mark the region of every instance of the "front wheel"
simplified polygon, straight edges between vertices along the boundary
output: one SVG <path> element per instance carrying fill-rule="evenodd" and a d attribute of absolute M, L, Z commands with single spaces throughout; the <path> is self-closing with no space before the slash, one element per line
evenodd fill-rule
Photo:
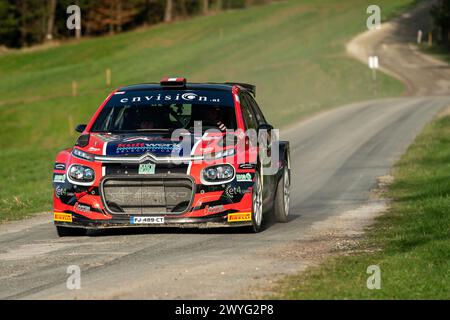
<path fill-rule="evenodd" d="M 275 218 L 277 222 L 287 222 L 288 218 L 290 202 L 290 174 L 289 169 L 287 165 L 285 165 L 283 170 L 283 174 L 281 178 L 278 183 L 277 190 L 275 197 L 274 210 Z"/>
<path fill-rule="evenodd" d="M 87 230 L 83 228 L 76 228 L 70 227 L 56 226 L 56 230 L 59 237 L 74 236 L 83 236 L 87 234 Z"/>
<path fill-rule="evenodd" d="M 252 190 L 252 226 L 251 228 L 254 233 L 260 232 L 263 218 L 263 193 L 261 177 L 257 170 L 255 173 L 255 179 L 254 184 Z"/>

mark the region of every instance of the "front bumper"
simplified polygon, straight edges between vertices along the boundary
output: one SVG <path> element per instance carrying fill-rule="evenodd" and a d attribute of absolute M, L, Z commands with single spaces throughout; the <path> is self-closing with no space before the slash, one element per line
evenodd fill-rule
<path fill-rule="evenodd" d="M 228 227 L 243 227 L 252 225 L 251 216 L 251 212 L 237 212 L 233 213 L 223 213 L 211 216 L 203 217 L 186 217 L 164 216 L 164 223 L 153 223 L 149 224 L 143 223 L 131 223 L 132 217 L 134 216 L 113 216 L 112 219 L 104 220 L 93 220 L 76 213 L 54 213 L 57 214 L 64 214 L 66 217 L 71 216 L 71 221 L 54 221 L 54 225 L 74 228 L 97 229 L 126 228 L 166 227 L 179 228 L 205 228 Z M 229 221 L 229 215 L 240 218 L 246 218 L 242 221 Z M 146 217 L 153 217 L 151 216 L 143 216 Z"/>
<path fill-rule="evenodd" d="M 99 185 L 94 185 L 90 187 L 80 188 L 67 182 L 55 184 L 54 204 L 55 224 L 59 226 L 93 229 L 131 227 L 177 227 L 186 228 L 235 227 L 252 225 L 251 213 L 252 207 L 252 173 L 246 173 L 247 177 L 242 181 L 234 180 L 224 184 L 212 185 L 196 184 L 191 175 L 173 174 L 157 174 L 147 177 L 137 175 L 121 176 L 108 175 L 103 177 Z M 165 219 L 161 224 L 147 221 L 155 217 Z M 145 218 L 145 222 L 133 220 L 132 217 L 139 218 Z M 177 203 L 183 203 L 182 207 L 178 210 Z M 122 210 L 116 210 L 110 204 L 115 205 Z"/>

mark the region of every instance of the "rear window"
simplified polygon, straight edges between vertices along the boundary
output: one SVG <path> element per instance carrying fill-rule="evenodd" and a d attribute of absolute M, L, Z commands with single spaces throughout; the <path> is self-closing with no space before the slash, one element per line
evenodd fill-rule
<path fill-rule="evenodd" d="M 236 129 L 236 116 L 234 110 L 234 104 L 231 92 L 214 90 L 181 91 L 177 90 L 150 90 L 146 91 L 116 92 L 102 110 L 91 128 L 91 132 L 109 132 L 114 133 L 136 131 L 169 131 L 177 129 L 186 129 L 193 132 L 195 122 L 201 121 L 203 130 L 219 127 L 234 130 Z"/>

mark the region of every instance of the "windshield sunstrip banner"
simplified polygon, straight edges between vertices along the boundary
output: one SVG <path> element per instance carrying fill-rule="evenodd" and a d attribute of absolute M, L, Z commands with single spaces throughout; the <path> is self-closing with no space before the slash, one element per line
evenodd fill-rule
<path fill-rule="evenodd" d="M 233 106 L 233 100 L 231 92 L 215 90 L 166 90 L 162 91 L 158 90 L 149 90 L 147 91 L 142 91 L 118 92 L 110 98 L 106 106 L 106 107 L 124 105 L 143 105 L 147 104 L 152 105 L 181 103 L 179 104 L 197 104 L 225 106 Z"/>

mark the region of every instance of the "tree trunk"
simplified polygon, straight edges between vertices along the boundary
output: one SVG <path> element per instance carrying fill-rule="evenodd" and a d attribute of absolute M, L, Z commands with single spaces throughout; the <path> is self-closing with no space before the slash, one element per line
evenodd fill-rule
<path fill-rule="evenodd" d="M 171 0 L 166 0 L 165 12 L 164 17 L 164 22 L 171 22 L 173 18 L 173 1 Z"/>
<path fill-rule="evenodd" d="M 180 6 L 181 16 L 185 18 L 186 17 L 188 17 L 188 12 L 186 4 L 186 0 L 180 0 Z"/>
<path fill-rule="evenodd" d="M 151 9 L 150 0 L 145 0 L 145 18 L 144 25 L 146 25 L 150 24 L 152 20 L 151 19 Z"/>
<path fill-rule="evenodd" d="M 446 26 L 442 26 L 441 29 L 441 39 L 442 43 L 444 46 L 448 46 L 449 44 L 449 30 Z"/>
<path fill-rule="evenodd" d="M 216 10 L 220 11 L 223 10 L 223 0 L 217 0 L 216 6 Z"/>
<path fill-rule="evenodd" d="M 109 5 L 108 9 L 104 11 L 107 13 L 105 14 L 107 19 L 105 22 L 107 22 L 108 30 L 109 35 L 113 35 L 115 30 L 115 26 L 116 18 L 115 16 L 117 12 L 116 13 L 117 6 L 115 5 L 115 1 L 107 1 L 105 7 Z"/>
<path fill-rule="evenodd" d="M 20 1 L 18 6 L 19 14 L 19 21 L 20 41 L 20 47 L 24 47 L 26 44 L 26 39 L 27 31 L 26 24 L 27 24 L 25 16 L 28 8 L 26 2 L 22 0 L 23 1 Z"/>
<path fill-rule="evenodd" d="M 76 40 L 80 40 L 81 38 L 81 27 L 82 17 L 80 17 L 80 28 L 76 28 L 75 31 L 75 36 Z M 79 6 L 79 1 L 77 1 L 79 0 L 75 1 L 75 5 Z"/>
<path fill-rule="evenodd" d="M 53 38 L 53 33 L 55 17 L 56 1 L 57 0 L 48 0 L 48 11 L 49 9 L 48 15 L 47 26 L 46 39 L 48 40 L 52 40 Z"/>
<path fill-rule="evenodd" d="M 75 32 L 75 37 L 78 41 L 81 37 L 81 29 L 76 29 Z"/>
<path fill-rule="evenodd" d="M 209 0 L 202 0 L 202 12 L 204 15 L 208 14 L 209 8 Z"/>
<path fill-rule="evenodd" d="M 122 15 L 122 0 L 118 0 L 117 7 L 117 32 L 122 32 L 122 26 L 123 22 Z"/>

